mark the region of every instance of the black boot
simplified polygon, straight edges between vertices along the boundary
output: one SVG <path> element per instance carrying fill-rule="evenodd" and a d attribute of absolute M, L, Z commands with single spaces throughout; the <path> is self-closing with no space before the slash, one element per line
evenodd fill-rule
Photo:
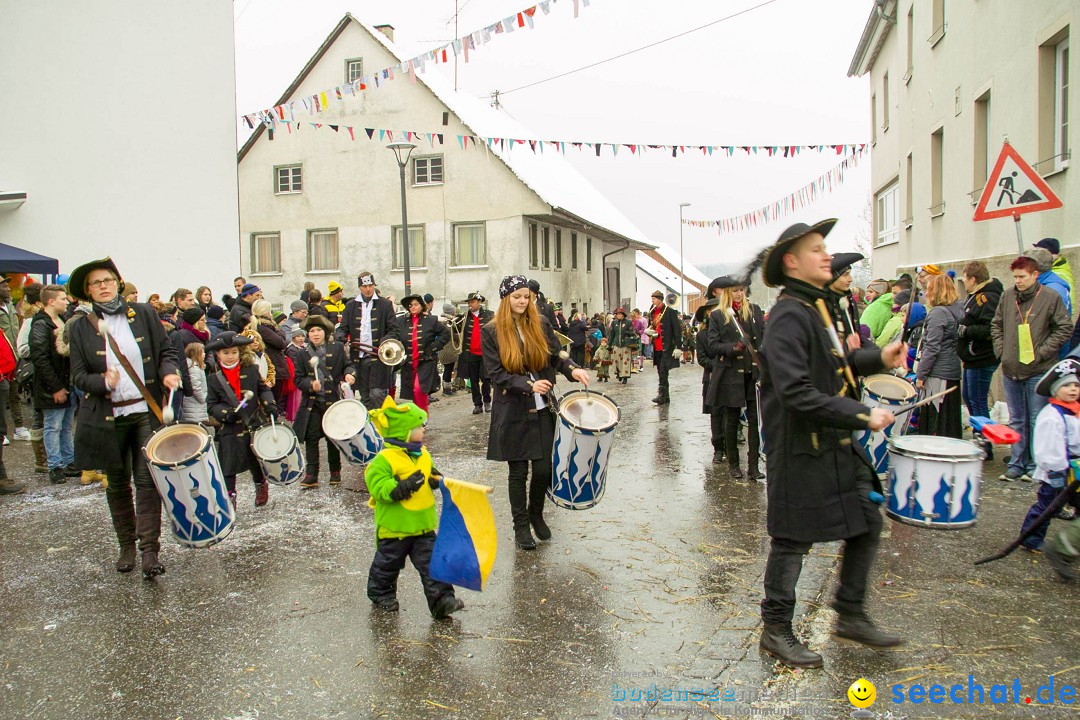
<path fill-rule="evenodd" d="M 804 668 L 819 668 L 823 665 L 822 656 L 808 649 L 795 635 L 790 623 L 764 623 L 759 645 L 760 649 L 789 667 Z"/>
<path fill-rule="evenodd" d="M 859 613 L 850 615 L 839 615 L 834 631 L 836 637 L 854 641 L 871 647 L 886 648 L 898 646 L 903 642 L 900 636 L 882 631 L 872 623 L 865 613 Z"/>
<path fill-rule="evenodd" d="M 431 613 L 433 618 L 438 619 L 443 619 L 447 618 L 453 613 L 464 608 L 464 603 L 452 593 L 446 593 L 437 601 Z"/>
<path fill-rule="evenodd" d="M 748 469 L 747 476 L 751 479 L 757 481 L 763 481 L 766 479 L 766 475 L 760 470 L 758 458 L 754 458 L 748 461 Z"/>
<path fill-rule="evenodd" d="M 508 491 L 515 536 L 515 541 L 519 549 L 532 550 L 536 547 L 535 541 L 531 533 L 528 508 L 528 500 L 526 487 L 527 477 L 511 477 L 508 481 Z"/>
<path fill-rule="evenodd" d="M 120 549 L 119 557 L 115 566 L 117 572 L 125 573 L 130 572 L 135 568 L 136 556 L 135 510 L 133 505 L 130 486 L 120 491 L 107 491 L 106 496 L 114 529 Z"/>
<path fill-rule="evenodd" d="M 545 541 L 551 539 L 551 532 L 543 518 L 543 513 L 546 500 L 547 483 L 542 479 L 533 477 L 529 489 L 529 506 L 528 510 L 530 523 L 538 539 Z"/>
<path fill-rule="evenodd" d="M 135 487 L 135 520 L 136 532 L 139 542 L 139 548 L 142 554 L 142 573 L 145 579 L 149 579 L 165 573 L 165 569 L 158 559 L 161 517 L 161 500 L 156 487 Z"/>
<path fill-rule="evenodd" d="M 724 452 L 721 450 L 715 450 L 712 460 L 713 464 L 721 464 L 724 460 Z"/>
<path fill-rule="evenodd" d="M 739 480 L 744 479 L 744 475 L 742 471 L 737 463 L 731 463 L 729 473 L 733 479 L 737 479 Z"/>

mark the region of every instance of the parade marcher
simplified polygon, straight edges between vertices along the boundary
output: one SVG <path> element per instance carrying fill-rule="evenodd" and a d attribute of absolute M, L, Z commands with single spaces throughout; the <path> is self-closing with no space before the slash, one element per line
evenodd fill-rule
<path fill-rule="evenodd" d="M 388 339 L 398 339 L 395 323 L 396 316 L 393 304 L 390 300 L 379 295 L 373 274 L 365 271 L 358 275 L 359 294 L 345 305 L 340 325 L 329 337 L 348 347 L 350 364 L 355 370 L 355 390 L 364 406 L 371 409 L 380 407 L 388 392 L 392 379 L 391 369 L 378 359 L 378 349 L 382 341 Z"/>
<path fill-rule="evenodd" d="M 723 410 L 714 413 L 710 404 L 709 395 L 709 389 L 714 359 L 708 346 L 707 337 L 710 315 L 719 303 L 719 297 L 712 296 L 694 311 L 693 323 L 697 330 L 698 362 L 702 369 L 702 414 L 710 416 L 711 442 L 714 450 L 713 463 L 719 463 L 723 461 L 726 442 L 723 428 L 724 416 Z"/>
<path fill-rule="evenodd" d="M 397 319 L 397 333 L 404 345 L 405 359 L 401 366 L 401 399 L 414 402 L 422 411 L 427 412 L 428 396 L 433 390 L 438 380 L 437 367 L 437 355 L 449 341 L 449 331 L 436 317 L 427 313 L 421 295 L 410 295 L 402 299 L 401 304 L 408 313 Z"/>
<path fill-rule="evenodd" d="M 57 346 L 57 338 L 64 325 L 61 317 L 67 309 L 68 301 L 66 293 L 62 287 L 50 284 L 41 290 L 42 309 L 33 317 L 29 340 L 30 357 L 34 365 L 34 385 L 33 400 L 34 408 L 42 411 L 44 423 L 43 439 L 46 451 L 50 483 L 64 483 L 66 477 L 77 477 L 82 473 L 74 468 L 74 416 L 76 400 L 72 392 L 69 357 L 60 353 Z"/>
<path fill-rule="evenodd" d="M 798 639 L 791 627 L 796 603 L 795 591 L 804 558 L 814 543 L 844 540 L 839 585 L 832 607 L 840 614 L 834 632 L 839 637 L 874 647 L 894 647 L 901 638 L 881 631 L 868 618 L 865 608 L 866 587 L 882 527 L 880 507 L 869 497 L 875 487 L 869 459 L 851 438 L 851 431 L 863 429 L 882 430 L 895 420 L 891 412 L 878 408 L 869 409 L 858 401 L 851 376 L 871 374 L 903 364 L 903 344 L 838 353 L 827 332 L 828 285 L 834 273 L 824 239 L 837 221 L 828 219 L 811 226 L 799 223 L 788 228 L 762 256 L 764 282 L 771 287 L 784 286 L 779 299 L 770 312 L 762 348 L 762 398 L 768 473 L 767 529 L 772 542 L 764 576 L 765 597 L 760 606 L 764 625 L 759 647 L 790 667 L 821 667 L 822 659 Z"/>
<path fill-rule="evenodd" d="M 250 323 L 252 312 L 252 304 L 263 297 L 262 291 L 257 285 L 246 283 L 240 288 L 238 296 L 229 312 L 229 318 L 228 329 L 238 333 L 243 332 Z"/>
<path fill-rule="evenodd" d="M 683 354 L 682 361 L 691 365 L 695 362 L 696 340 L 696 333 L 690 321 L 691 317 L 688 315 L 683 318 L 684 326 L 683 331 L 682 350 Z"/>
<path fill-rule="evenodd" d="M 1007 471 L 998 478 L 1007 482 L 1019 480 L 1030 482 L 1037 465 L 1031 451 L 1033 431 L 1037 416 L 1048 400 L 1035 392 L 1040 378 L 1057 363 L 1060 348 L 1068 342 L 1072 329 L 1062 298 L 1057 292 L 1045 291 L 1038 279 L 1039 274 L 1037 262 L 1030 257 L 1020 256 L 1010 264 L 1014 285 L 1003 292 L 991 324 L 991 334 L 995 355 L 1000 358 L 1010 426 L 1020 434 L 1020 441 L 1013 443 Z"/>
<path fill-rule="evenodd" d="M 959 300 L 954 280 L 945 274 L 930 278 L 926 295 L 930 308 L 925 323 L 925 330 L 916 375 L 916 387 L 927 396 L 934 395 L 950 388 L 959 389 L 961 374 L 960 358 L 957 352 L 958 324 L 964 313 L 963 306 Z M 960 394 L 955 391 L 935 400 L 923 408 L 919 417 L 919 433 L 961 439 L 963 432 Z"/>
<path fill-rule="evenodd" d="M 717 286 L 722 290 L 716 308 L 709 316 L 706 342 L 711 363 L 710 384 L 707 402 L 713 413 L 722 414 L 721 424 L 724 440 L 724 453 L 729 463 L 731 478 L 740 479 L 744 477 L 739 463 L 738 434 L 741 413 L 745 410 L 748 424 L 748 475 L 752 480 L 764 479 L 759 467 L 759 448 L 757 386 L 760 370 L 755 360 L 764 330 L 764 316 L 761 310 L 746 298 L 744 280 L 729 276 Z"/>
<path fill-rule="evenodd" d="M 332 324 L 336 325 L 340 322 L 342 313 L 344 312 L 345 306 L 343 287 L 340 283 L 333 281 L 328 284 L 328 294 L 322 305 L 325 310 Z"/>
<path fill-rule="evenodd" d="M 607 338 L 601 338 L 599 347 L 593 354 L 593 358 L 596 362 L 597 382 L 608 382 L 610 379 L 610 369 L 613 364 L 612 355 Z"/>
<path fill-rule="evenodd" d="M 385 440 L 385 447 L 365 469 L 365 482 L 370 494 L 369 505 L 374 508 L 377 544 L 368 577 L 367 595 L 376 608 L 390 612 L 398 612 L 397 579 L 408 557 L 419 573 L 430 613 L 434 619 L 444 619 L 465 606 L 456 596 L 452 585 L 431 578 L 429 568 L 435 543 L 438 522 L 433 488 L 438 487 L 439 477 L 434 469 L 431 456 L 423 443 L 427 414 L 413 403 L 397 404 L 388 397 L 382 407 L 369 413 L 373 425 Z"/>
<path fill-rule="evenodd" d="M 437 360 L 443 365 L 442 384 L 443 394 L 449 396 L 457 392 L 454 386 L 454 372 L 460 353 L 459 349 L 464 317 L 457 314 L 456 309 L 451 303 L 444 303 L 443 308 L 442 322 L 448 328 L 450 339 L 440 352 Z"/>
<path fill-rule="evenodd" d="M 468 310 L 465 314 L 462 336 L 461 352 L 458 359 L 458 376 L 469 380 L 474 408 L 473 415 L 491 411 L 491 383 L 483 356 L 481 329 L 494 317 L 494 313 L 483 306 L 487 299 L 478 291 L 469 294 L 467 298 Z"/>
<path fill-rule="evenodd" d="M 499 290 L 501 301 L 493 322 L 484 325 L 482 331 L 483 361 L 496 389 L 488 439 L 487 459 L 509 463 L 508 490 L 517 548 L 528 550 L 536 549 L 530 526 L 540 540 L 550 540 L 551 533 L 543 518 L 546 491 L 551 482 L 555 421 L 552 392 L 558 370 L 569 380 L 589 385 L 589 374 L 562 354 L 560 345 L 547 319 L 540 316 L 530 296 L 526 278 L 520 275 L 503 277 Z M 532 464 L 532 476 L 527 488 L 530 460 Z"/>
<path fill-rule="evenodd" d="M 541 291 L 540 283 L 534 279 L 529 279 L 529 288 L 533 301 L 536 305 L 539 314 L 547 319 L 554 329 L 556 326 L 556 321 L 554 304 L 548 301 Z"/>
<path fill-rule="evenodd" d="M 971 415 L 989 417 L 988 396 L 993 375 L 1000 363 L 994 351 L 991 335 L 991 324 L 1004 289 L 1000 281 L 990 277 L 986 265 L 978 260 L 967 263 L 963 271 L 963 279 L 968 296 L 964 304 L 964 316 L 959 320 L 957 352 L 963 363 L 963 398 Z"/>
<path fill-rule="evenodd" d="M 251 437 L 258 428 L 267 423 L 265 417 L 276 416 L 276 405 L 270 389 L 261 379 L 250 348 L 254 341 L 245 335 L 227 331 L 206 345 L 206 351 L 215 353 L 218 370 L 207 378 L 207 412 L 221 424 L 215 435 L 221 467 L 228 492 L 235 508 L 237 504 L 236 475 L 249 470 L 254 483 L 256 508 L 268 503 L 269 485 L 251 445 Z M 244 403 L 246 392 L 252 393 L 252 399 Z"/>
<path fill-rule="evenodd" d="M 17 347 L 18 336 L 22 322 L 15 303 L 12 298 L 9 277 L 0 274 L 0 330 L 5 336 L 8 346 L 13 349 Z M 25 426 L 22 410 L 22 403 L 15 383 L 8 382 L 6 402 L 14 424 L 13 439 L 20 440 L 31 440 L 30 432 Z"/>
<path fill-rule="evenodd" d="M 327 318 L 312 314 L 303 323 L 309 339 L 308 350 L 294 354 L 295 386 L 303 393 L 293 426 L 297 438 L 305 442 L 306 472 L 300 486 L 309 488 L 319 486 L 320 457 L 319 440 L 325 440 L 331 485 L 339 485 L 341 478 L 341 458 L 337 446 L 325 436 L 322 427 L 323 416 L 327 408 L 341 398 L 340 384 L 344 382 L 351 386 L 356 383 L 355 369 L 347 357 L 348 352 L 344 345 L 334 340 L 334 327 Z M 311 366 L 312 360 L 317 360 L 318 372 Z"/>
<path fill-rule="evenodd" d="M 857 253 L 839 253 L 834 255 L 831 265 L 833 276 L 828 288 L 835 297 L 830 306 L 833 310 L 838 333 L 847 345 L 848 349 L 854 350 L 864 346 L 868 347 L 874 341 L 867 328 L 865 337 L 862 333 L 863 326 L 860 321 L 857 304 L 851 292 L 852 282 L 851 265 L 864 259 L 864 255 Z"/>
<path fill-rule="evenodd" d="M 147 305 L 125 303 L 122 299 L 124 284 L 112 259 L 106 258 L 81 265 L 70 274 L 69 293 L 78 300 L 92 302 L 93 312 L 70 327 L 71 382 L 86 395 L 79 406 L 75 438 L 75 467 L 81 470 L 105 470 L 108 481 L 106 495 L 121 552 L 115 570 L 128 573 L 135 567 L 137 538 L 143 576 L 148 579 L 165 572 L 158 556 L 160 546 L 161 500 L 141 451 L 160 422 L 159 410 L 165 391 L 179 389 L 178 356 L 155 312 Z M 108 329 L 107 340 L 98 330 L 103 323 Z M 136 489 L 132 499 L 132 481 Z"/>
<path fill-rule="evenodd" d="M 626 385 L 631 374 L 633 349 L 639 346 L 640 340 L 634 330 L 632 321 L 627 318 L 625 309 L 621 307 L 616 309 L 609 333 L 609 344 L 612 349 L 616 380 Z"/>
<path fill-rule="evenodd" d="M 651 339 L 653 365 L 657 368 L 659 381 L 659 393 L 652 401 L 659 405 L 670 404 L 669 383 L 669 371 L 679 366 L 679 362 L 673 354 L 681 338 L 681 325 L 677 312 L 671 305 L 674 301 L 674 294 L 669 295 L 669 303 L 665 304 L 663 292 L 657 290 L 652 295 L 652 308 L 649 314 L 649 326 L 655 333 Z"/>
<path fill-rule="evenodd" d="M 225 311 L 221 306 L 215 305 L 211 305 L 206 314 L 205 319 L 206 327 L 210 335 L 210 339 L 214 339 L 222 332 L 224 332 L 226 328 L 223 320 Z"/>

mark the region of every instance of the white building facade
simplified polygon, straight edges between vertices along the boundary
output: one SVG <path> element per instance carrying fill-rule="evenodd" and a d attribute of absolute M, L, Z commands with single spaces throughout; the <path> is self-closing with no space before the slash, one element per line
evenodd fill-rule
<path fill-rule="evenodd" d="M 341 282 L 349 296 L 355 294 L 359 272 L 373 272 L 382 293 L 401 298 L 404 290 L 399 167 L 379 129 L 420 132 L 407 171 L 407 195 L 412 291 L 432 294 L 438 304 L 462 301 L 473 290 L 485 294 L 491 307 L 498 304 L 497 287 L 503 275 L 518 273 L 537 279 L 548 299 L 592 313 L 614 306 L 633 293 L 635 249 L 652 248 L 637 229 L 560 156 L 549 150 L 537 155 L 526 145 L 502 152 L 458 144 L 458 135 L 529 138 L 535 136 L 481 101 L 456 93 L 438 72 L 430 70 L 412 82 L 405 76 L 331 103 L 331 108 L 292 125 L 279 124 L 273 135 L 260 125 L 241 149 L 239 159 L 241 233 L 245 244 L 244 276 L 260 285 L 267 297 L 288 303 L 311 280 L 325 295 L 329 281 Z M 340 85 L 357 76 L 401 62 L 391 39 L 347 14 L 284 94 L 278 104 Z M 309 122 L 338 125 L 339 131 L 312 128 Z M 444 142 L 427 142 L 426 133 L 442 133 Z M 363 128 L 377 130 L 370 139 Z M 344 126 L 354 127 L 353 140 Z"/>
<path fill-rule="evenodd" d="M 1016 232 L 1011 218 L 973 223 L 973 211 L 1005 139 L 1033 166 L 1065 204 L 1061 209 L 1024 215 L 1021 224 L 1026 248 L 1042 237 L 1056 237 L 1075 266 L 1080 240 L 1080 181 L 1071 168 L 1070 119 L 1080 117 L 1080 95 L 1068 91 L 1074 65 L 1069 49 L 1072 26 L 1080 21 L 1080 0 L 1042 0 L 1032 3 L 967 0 L 883 0 L 875 4 L 852 60 L 849 75 L 870 75 L 872 94 L 872 180 L 875 236 L 872 257 L 874 276 L 888 278 L 927 262 L 960 269 L 970 259 L 984 259 L 999 278 L 1007 274 L 1007 264 L 1018 252 Z"/>
<path fill-rule="evenodd" d="M 26 101 L 33 111 L 7 112 L 0 138 L 0 196 L 26 198 L 0 208 L 0 242 L 59 259 L 62 274 L 88 260 L 111 254 L 126 278 L 139 286 L 143 301 L 151 291 L 166 296 L 180 286 L 210 285 L 219 294 L 230 288 L 240 266 L 235 127 L 236 118 L 232 4 L 211 0 L 192 0 L 182 3 L 149 3 L 132 0 L 85 0 L 77 3 L 11 2 L 0 4 L 0 86 L 10 109 Z"/>

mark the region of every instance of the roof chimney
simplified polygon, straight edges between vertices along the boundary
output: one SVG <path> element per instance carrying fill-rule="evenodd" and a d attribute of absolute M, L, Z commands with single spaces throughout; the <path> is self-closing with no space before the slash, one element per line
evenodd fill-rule
<path fill-rule="evenodd" d="M 383 34 L 392 42 L 394 41 L 394 26 L 387 24 L 383 24 L 381 25 L 376 25 L 375 29 L 379 31 Z"/>

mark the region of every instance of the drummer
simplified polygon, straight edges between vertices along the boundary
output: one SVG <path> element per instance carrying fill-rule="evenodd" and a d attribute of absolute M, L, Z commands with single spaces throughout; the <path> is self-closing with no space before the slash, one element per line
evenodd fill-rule
<path fill-rule="evenodd" d="M 79 266 L 69 276 L 69 292 L 76 300 L 93 303 L 93 312 L 70 326 L 71 383 L 87 396 L 80 404 L 75 439 L 76 467 L 81 470 L 105 469 L 108 481 L 106 495 L 120 550 L 115 570 L 124 573 L 134 570 L 138 538 L 143 576 L 148 579 L 166 572 L 158 557 L 160 545 L 161 500 L 141 450 L 160 421 L 150 412 L 159 413 L 164 389 L 174 390 L 179 387 L 178 358 L 155 311 L 149 305 L 125 302 L 122 297 L 125 287 L 117 267 L 109 257 Z M 107 342 L 98 332 L 99 323 L 107 326 L 111 340 Z M 132 481 L 136 489 L 132 500 Z M 118 348 L 122 359 L 113 351 Z"/>
<path fill-rule="evenodd" d="M 865 258 L 860 253 L 836 253 L 831 262 L 832 280 L 827 287 L 832 297 L 829 306 L 833 313 L 838 334 L 850 351 L 865 346 L 869 347 L 873 341 L 867 329 L 866 338 L 862 335 L 858 309 L 851 292 L 853 281 L 851 266 Z"/>
<path fill-rule="evenodd" d="M 527 279 L 520 275 L 503 277 L 499 291 L 501 301 L 493 321 L 483 326 L 481 332 L 484 367 L 495 388 L 486 459 L 509 462 L 508 490 L 517 548 L 532 551 L 536 546 L 530 527 L 542 541 L 550 539 L 551 533 L 543 518 L 545 495 L 551 481 L 555 421 L 552 391 L 557 369 L 568 379 L 588 385 L 589 374 L 560 353 L 560 345 L 547 319 L 541 316 L 531 298 Z M 527 491 L 526 485 L 531 460 L 532 478 Z"/>
<path fill-rule="evenodd" d="M 421 410 L 428 411 L 428 395 L 436 385 L 438 379 L 437 370 L 437 358 L 440 351 L 449 341 L 449 331 L 438 318 L 428 312 L 422 297 L 418 295 L 411 295 L 402 299 L 401 304 L 407 313 L 397 319 L 397 333 L 403 342 L 405 357 L 401 370 L 401 400 L 414 402 Z"/>
<path fill-rule="evenodd" d="M 236 475 L 249 470 L 255 485 L 255 507 L 262 507 L 268 502 L 269 485 L 251 445 L 252 434 L 265 423 L 263 416 L 277 417 L 277 406 L 270 388 L 262 381 L 254 354 L 249 347 L 253 342 L 251 338 L 233 331 L 224 331 L 206 345 L 206 351 L 216 353 L 218 371 L 207 377 L 207 413 L 222 424 L 215 436 L 225 482 L 234 510 L 237 506 Z M 249 391 L 253 395 L 249 401 L 244 397 Z"/>
<path fill-rule="evenodd" d="M 327 340 L 335 340 L 339 343 L 348 344 L 350 365 L 355 366 L 355 391 L 366 408 L 370 409 L 380 407 L 388 392 L 393 378 L 391 369 L 379 360 L 377 350 L 383 340 L 396 337 L 395 314 L 393 302 L 389 299 L 381 297 L 377 291 L 374 275 L 364 270 L 358 277 L 359 294 L 345 304 L 340 323 L 335 333 L 332 323 Z"/>
<path fill-rule="evenodd" d="M 322 431 L 322 418 L 328 407 L 341 398 L 340 384 L 344 382 L 351 386 L 356 380 L 354 367 L 347 360 L 345 346 L 333 340 L 334 327 L 327 318 L 313 314 L 305 320 L 303 326 L 308 335 L 308 348 L 294 353 L 295 384 L 302 394 L 300 405 L 293 426 L 296 437 L 305 441 L 306 472 L 300 487 L 311 488 L 318 486 L 320 465 L 319 440 L 325 440 L 331 485 L 339 485 L 341 480 L 341 461 L 339 449 Z M 317 373 L 313 366 L 313 362 L 317 364 Z"/>

